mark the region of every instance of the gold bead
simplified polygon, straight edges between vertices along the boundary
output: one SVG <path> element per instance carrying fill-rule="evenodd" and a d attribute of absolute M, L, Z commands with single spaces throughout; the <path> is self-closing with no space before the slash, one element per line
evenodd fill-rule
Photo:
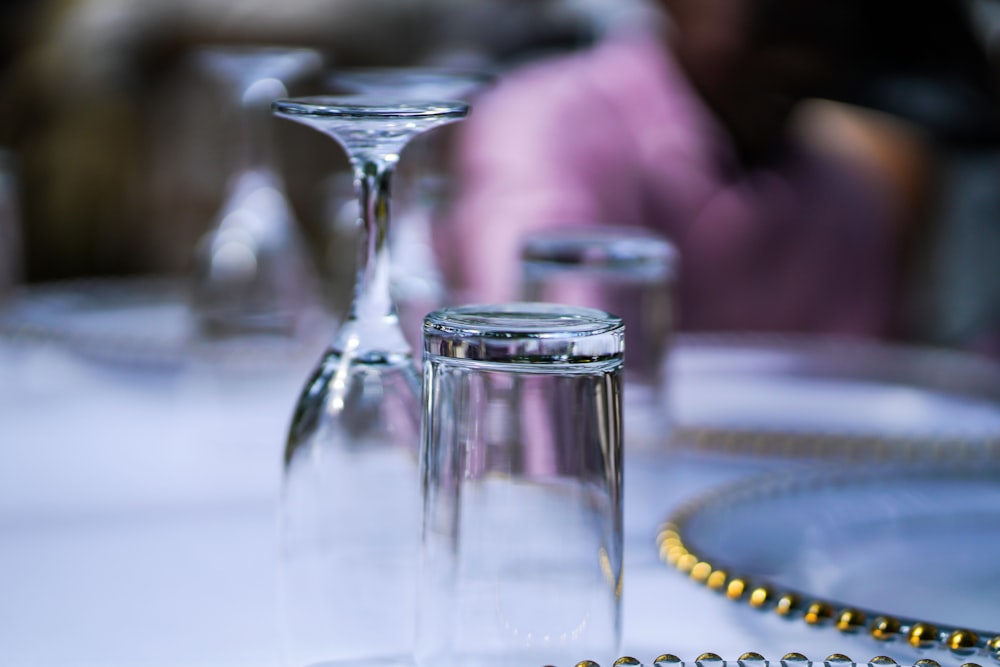
<path fill-rule="evenodd" d="M 987 642 L 986 646 L 988 651 L 995 661 L 1000 661 L 1000 634 L 992 638 Z"/>
<path fill-rule="evenodd" d="M 723 588 L 727 582 L 728 576 L 726 572 L 722 570 L 713 570 L 706 580 L 707 587 L 712 590 L 719 590 Z"/>
<path fill-rule="evenodd" d="M 833 616 L 834 610 L 828 603 L 817 601 L 811 603 L 806 610 L 804 615 L 804 619 L 807 624 L 814 625 L 819 625 L 827 621 Z"/>
<path fill-rule="evenodd" d="M 584 660 L 576 664 L 576 667 L 600 667 L 598 663 L 590 660 Z"/>
<path fill-rule="evenodd" d="M 938 662 L 930 659 L 922 659 L 914 662 L 914 667 L 941 667 Z"/>
<path fill-rule="evenodd" d="M 689 551 L 678 558 L 676 564 L 677 569 L 684 573 L 689 573 L 698 562 L 698 558 L 693 554 L 692 555 Z"/>
<path fill-rule="evenodd" d="M 782 616 L 788 616 L 799 609 L 801 606 L 801 598 L 797 595 L 793 593 L 787 593 L 778 598 L 775 608 L 775 611 Z"/>
<path fill-rule="evenodd" d="M 968 662 L 970 663 L 965 663 L 960 667 L 980 667 L 982 666 L 976 663 Z"/>
<path fill-rule="evenodd" d="M 676 566 L 680 558 L 688 554 L 687 550 L 682 544 L 676 544 L 669 547 L 666 552 L 665 558 L 668 564 Z"/>
<path fill-rule="evenodd" d="M 657 544 L 661 557 L 666 557 L 669 553 L 671 549 L 678 547 L 683 547 L 683 543 L 677 538 L 666 538 L 668 539 L 660 540 Z"/>
<path fill-rule="evenodd" d="M 952 632 L 948 637 L 946 641 L 948 648 L 960 655 L 967 655 L 973 653 L 978 642 L 978 635 L 973 631 L 959 629 Z"/>
<path fill-rule="evenodd" d="M 853 663 L 852 659 L 843 654 L 836 653 L 827 657 L 824 663 L 827 667 L 832 667 L 836 665 L 850 664 Z"/>
<path fill-rule="evenodd" d="M 784 655 L 781 660 L 782 667 L 804 667 L 809 661 L 805 655 L 796 652 L 792 652 Z"/>
<path fill-rule="evenodd" d="M 747 584 L 745 580 L 739 578 L 735 578 L 730 580 L 726 588 L 726 596 L 733 600 L 737 600 L 741 598 L 746 590 Z"/>
<path fill-rule="evenodd" d="M 898 665 L 898 663 L 893 659 L 887 656 L 877 656 L 872 658 L 868 663 L 873 666 L 884 667 Z"/>
<path fill-rule="evenodd" d="M 661 544 L 667 541 L 679 541 L 679 535 L 674 524 L 666 524 L 661 529 L 657 536 L 657 543 Z"/>
<path fill-rule="evenodd" d="M 894 638 L 900 632 L 900 624 L 898 620 L 892 617 L 884 616 L 878 616 L 872 623 L 870 627 L 870 633 L 873 638 L 884 641 Z"/>
<path fill-rule="evenodd" d="M 708 562 L 700 561 L 691 569 L 690 578 L 695 581 L 701 583 L 706 582 L 712 571 L 712 567 Z"/>
<path fill-rule="evenodd" d="M 654 662 L 655 667 L 663 667 L 669 665 L 676 665 L 682 662 L 676 655 L 670 654 L 662 654 L 655 659 Z"/>
<path fill-rule="evenodd" d="M 939 632 L 935 626 L 928 623 L 918 622 L 913 625 L 907 634 L 907 642 L 912 646 L 916 648 L 926 648 L 932 646 L 938 639 Z"/>
<path fill-rule="evenodd" d="M 682 546 L 684 545 L 679 535 L 675 533 L 662 533 L 658 542 L 661 547 Z"/>
<path fill-rule="evenodd" d="M 767 661 L 761 654 L 753 652 L 746 652 L 739 657 L 738 662 L 742 667 L 749 667 L 745 664 L 749 662 L 751 666 L 757 663 L 763 663 Z"/>
<path fill-rule="evenodd" d="M 773 594 L 769 588 L 765 586 L 758 586 L 751 591 L 749 598 L 749 603 L 752 607 L 759 608 L 764 607 L 769 601 Z"/>
<path fill-rule="evenodd" d="M 866 617 L 863 612 L 853 609 L 844 609 L 838 615 L 834 626 L 840 631 L 846 633 L 852 633 L 856 632 L 866 624 Z"/>
<path fill-rule="evenodd" d="M 704 663 L 721 663 L 723 662 L 722 658 L 718 655 L 713 653 L 708 652 L 700 655 L 696 658 L 696 664 L 700 666 Z"/>
<path fill-rule="evenodd" d="M 636 667 L 641 665 L 640 661 L 633 657 L 629 656 L 622 656 L 617 659 L 613 664 L 617 667 Z"/>

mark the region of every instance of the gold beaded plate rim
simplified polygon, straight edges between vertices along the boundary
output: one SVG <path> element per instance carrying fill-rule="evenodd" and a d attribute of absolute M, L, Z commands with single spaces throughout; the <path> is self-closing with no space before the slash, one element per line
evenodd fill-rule
<path fill-rule="evenodd" d="M 812 492 L 824 488 L 850 488 L 851 484 L 865 483 L 883 485 L 895 476 L 911 482 L 925 476 L 948 482 L 974 479 L 1000 485 L 1000 464 L 984 462 L 978 465 L 967 464 L 872 467 L 860 472 L 857 468 L 837 468 L 819 471 L 785 471 L 755 476 L 727 484 L 695 498 L 673 512 L 660 527 L 656 539 L 660 559 L 695 582 L 732 600 L 763 612 L 769 612 L 816 627 L 831 627 L 844 634 L 865 634 L 879 642 L 903 642 L 918 650 L 941 650 L 957 656 L 982 655 L 1000 664 L 1000 629 L 987 630 L 897 614 L 835 600 L 778 582 L 772 577 L 734 566 L 732 560 L 709 552 L 692 543 L 687 532 L 690 523 L 706 513 L 758 500 L 767 500 L 804 491 Z"/>
<path fill-rule="evenodd" d="M 735 660 L 728 660 L 715 653 L 707 652 L 699 655 L 693 660 L 684 660 L 676 655 L 669 653 L 660 654 L 650 663 L 645 663 L 631 656 L 623 656 L 614 661 L 613 667 L 640 667 L 647 665 L 654 667 L 904 667 L 905 663 L 900 663 L 890 657 L 878 655 L 865 662 L 856 662 L 846 655 L 839 653 L 831 654 L 821 661 L 812 661 L 802 653 L 792 652 L 784 654 L 779 660 L 767 659 L 761 654 L 754 652 L 743 653 Z M 931 659 L 920 659 L 908 667 L 941 667 L 940 663 Z M 596 661 L 584 660 L 576 663 L 575 667 L 601 667 Z M 960 667 L 983 667 L 977 663 L 965 662 Z"/>
<path fill-rule="evenodd" d="M 699 377 L 698 362 L 706 359 L 700 355 L 739 355 L 736 364 L 726 364 L 725 373 L 737 377 L 761 376 L 852 381 L 923 390 L 951 398 L 964 398 L 1000 406 L 1000 363 L 970 353 L 921 346 L 893 344 L 825 335 L 803 334 L 714 333 L 680 333 L 675 336 L 668 368 L 672 393 L 679 396 L 686 379 Z M 915 429 L 910 432 L 884 434 L 831 427 L 774 424 L 706 423 L 678 414 L 670 440 L 673 448 L 725 455 L 812 460 L 898 462 L 919 462 L 951 458 L 1000 460 L 1000 431 L 993 429 Z"/>

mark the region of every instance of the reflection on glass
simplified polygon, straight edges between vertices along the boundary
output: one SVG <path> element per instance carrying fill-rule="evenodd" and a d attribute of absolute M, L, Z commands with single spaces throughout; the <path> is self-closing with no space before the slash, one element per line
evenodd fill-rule
<path fill-rule="evenodd" d="M 391 180 L 402 149 L 415 135 L 466 117 L 466 103 L 365 98 L 354 96 L 279 100 L 272 105 L 277 115 L 307 125 L 336 139 L 347 153 L 353 169 L 362 222 L 358 272 L 351 311 L 301 395 L 294 412 L 285 457 L 282 521 L 282 584 L 283 618 L 290 665 L 302 666 L 363 659 L 366 664 L 406 664 L 412 660 L 416 571 L 420 524 L 417 459 L 420 416 L 420 379 L 390 296 L 389 233 Z"/>

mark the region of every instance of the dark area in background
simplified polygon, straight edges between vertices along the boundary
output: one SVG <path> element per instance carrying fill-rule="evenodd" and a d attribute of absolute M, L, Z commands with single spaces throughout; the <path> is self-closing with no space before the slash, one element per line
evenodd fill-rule
<path fill-rule="evenodd" d="M 997 74 L 984 44 L 971 23 L 965 4 L 954 0 L 927 0 L 916 2 L 885 0 L 864 3 L 864 19 L 856 31 L 856 45 L 851 54 L 854 77 L 842 90 L 840 96 L 844 101 L 881 110 L 915 123 L 941 141 L 958 144 L 974 144 L 983 148 L 1000 143 L 1000 104 L 997 97 Z"/>
<path fill-rule="evenodd" d="M 993 25 L 976 25 L 973 4 L 951 0 L 865 2 L 865 21 L 860 25 L 852 60 L 853 79 L 838 94 L 843 101 L 881 111 L 909 123 L 924 136 L 930 159 L 930 179 L 922 205 L 926 206 L 926 217 L 907 239 L 908 251 L 903 278 L 906 289 L 901 307 L 900 326 L 907 338 L 926 344 L 963 347 L 995 355 L 1000 354 L 1000 121 L 999 70 Z"/>

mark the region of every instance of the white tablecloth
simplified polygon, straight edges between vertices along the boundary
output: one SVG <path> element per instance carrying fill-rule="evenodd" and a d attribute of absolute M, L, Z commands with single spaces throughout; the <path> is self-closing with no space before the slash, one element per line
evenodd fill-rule
<path fill-rule="evenodd" d="M 138 368 L 88 360 L 49 345 L 0 344 L 0 665 L 22 667 L 273 667 L 283 663 L 276 619 L 276 512 L 282 446 L 291 409 L 309 364 L 291 364 L 284 371 Z M 658 561 L 654 541 L 657 524 L 674 508 L 695 493 L 729 479 L 760 470 L 765 464 L 702 455 L 656 452 L 626 456 L 626 563 L 624 593 L 624 653 L 649 663 L 658 654 L 669 651 L 689 660 L 708 650 L 731 659 L 754 650 L 775 659 L 792 650 L 818 660 L 838 651 L 863 661 L 881 653 L 912 661 L 901 644 L 888 646 L 760 613 L 707 591 Z"/>

